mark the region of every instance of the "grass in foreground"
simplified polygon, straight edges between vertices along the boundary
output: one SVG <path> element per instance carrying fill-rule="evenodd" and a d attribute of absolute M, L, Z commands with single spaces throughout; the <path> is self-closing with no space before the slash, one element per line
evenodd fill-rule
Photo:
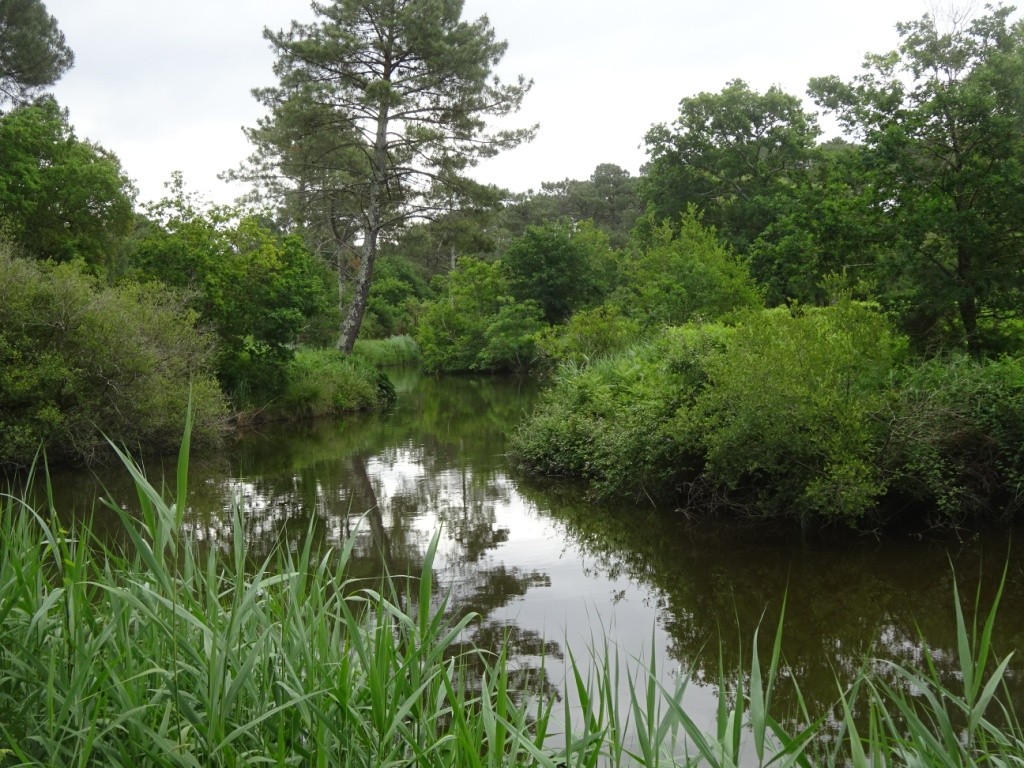
<path fill-rule="evenodd" d="M 199 553 L 198 543 L 178 540 L 186 501 L 187 439 L 180 455 L 175 503 L 168 503 L 127 457 L 122 457 L 136 482 L 141 513 L 138 523 L 120 510 L 132 551 L 115 553 L 91 538 L 87 524 L 75 535 L 58 528 L 53 508 L 34 509 L 22 498 L 7 496 L 0 508 L 0 766 L 438 766 L 526 766 L 831 765 L 1023 765 L 1024 737 L 1003 685 L 1009 659 L 990 658 L 994 606 L 980 628 L 957 613 L 962 691 L 945 689 L 931 663 L 923 670 L 895 669 L 906 689 L 865 675 L 848 688 L 837 687 L 837 710 L 815 719 L 807 711 L 795 715 L 809 726 L 796 733 L 786 729 L 772 712 L 772 695 L 782 675 L 781 621 L 767 665 L 753 651 L 748 669 L 722 671 L 720 689 L 731 690 L 745 680 L 746 693 L 722 701 L 710 730 L 695 722 L 681 705 L 685 686 L 666 688 L 657 669 L 622 664 L 608 645 L 594 653 L 596 664 L 572 664 L 563 704 L 509 688 L 509 659 L 480 650 L 453 651 L 472 615 L 450 624 L 443 599 L 433 593 L 432 560 L 439 539 L 433 538 L 419 580 L 390 579 L 381 589 L 353 583 L 345 576 L 350 547 L 316 561 L 309 546 L 295 554 L 282 549 L 253 573 L 246 560 L 242 522 L 236 517 L 232 556 Z M 570 698 L 582 705 L 572 718 Z M 1002 726 L 987 718 L 993 709 Z"/>

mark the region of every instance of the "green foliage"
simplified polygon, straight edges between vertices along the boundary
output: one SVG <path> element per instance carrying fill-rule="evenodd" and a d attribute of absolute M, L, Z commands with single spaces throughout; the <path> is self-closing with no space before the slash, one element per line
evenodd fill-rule
<path fill-rule="evenodd" d="M 573 224 L 588 222 L 605 234 L 613 247 L 621 248 L 627 245 L 630 232 L 638 218 L 643 214 L 644 206 L 640 196 L 640 179 L 614 164 L 603 163 L 598 165 L 587 180 L 566 179 L 555 182 L 543 182 L 540 192 L 514 196 L 499 217 L 499 225 L 515 236 L 522 236 L 530 226 L 543 226 L 554 221 L 567 221 Z"/>
<path fill-rule="evenodd" d="M 679 325 L 698 319 L 714 320 L 736 310 L 763 306 L 761 293 L 744 264 L 737 259 L 719 239 L 714 229 L 703 226 L 699 215 L 692 208 L 682 218 L 677 232 L 667 224 L 655 226 L 648 220 L 641 236 L 640 253 L 625 264 L 623 285 L 615 294 L 615 300 L 627 313 L 647 326 Z"/>
<path fill-rule="evenodd" d="M 385 339 L 389 337 L 412 334 L 415 322 L 415 313 L 419 303 L 429 290 L 427 284 L 418 268 L 402 256 L 390 256 L 376 261 L 375 277 L 370 289 L 365 317 L 360 333 L 360 339 Z"/>
<path fill-rule="evenodd" d="M 129 261 L 134 274 L 183 290 L 203 322 L 216 333 L 218 344 L 216 367 L 222 386 L 238 406 L 261 405 L 281 392 L 285 385 L 285 372 L 295 345 L 311 322 L 329 309 L 329 296 L 324 268 L 305 248 L 299 236 L 277 237 L 256 218 L 240 216 L 232 209 L 214 208 L 198 210 L 184 192 L 178 176 L 171 186 L 175 196 L 159 202 L 149 210 L 153 221 L 142 226 L 130 246 Z"/>
<path fill-rule="evenodd" d="M 42 0 L 3 0 L 0 4 L 0 103 L 11 101 L 17 104 L 29 101 L 43 89 L 55 83 L 74 64 L 74 57 L 58 27 L 56 20 L 47 10 Z"/>
<path fill-rule="evenodd" d="M 895 522 L 901 517 L 914 524 L 955 526 L 984 517 L 1017 518 L 1024 502 L 1024 364 L 1017 356 L 982 362 L 959 356 L 906 364 L 907 341 L 874 306 L 840 297 L 832 307 L 757 310 L 732 316 L 733 325 L 700 324 L 671 329 L 654 342 L 641 343 L 605 357 L 573 359 L 569 351 L 541 405 L 514 435 L 513 451 L 525 468 L 539 473 L 575 476 L 590 480 L 590 491 L 596 498 L 647 498 L 657 506 L 685 505 L 696 511 L 724 509 L 747 515 L 794 519 L 812 527 L 836 523 L 853 527 Z M 560 337 L 549 331 L 540 344 L 556 347 Z"/>
<path fill-rule="evenodd" d="M 4 249 L 0 253 L 0 431 L 5 436 L 0 446 L 0 463 L 29 464 L 41 444 L 53 460 L 90 461 L 107 457 L 106 435 L 116 443 L 161 453 L 175 447 L 180 436 L 180 417 L 191 397 L 195 419 L 195 441 L 208 446 L 219 441 L 226 414 L 225 404 L 211 372 L 211 341 L 194 328 L 195 317 L 179 300 L 157 287 L 131 284 L 103 288 L 76 264 L 50 265 L 13 258 Z"/>
<path fill-rule="evenodd" d="M 500 262 L 487 262 L 472 258 L 462 258 L 450 274 L 437 280 L 439 298 L 425 304 L 421 313 L 416 339 L 422 349 L 424 370 L 439 372 L 518 370 L 527 367 L 535 357 L 535 336 L 544 327 L 540 308 L 533 302 L 518 302 L 510 296 L 510 289 Z"/>
<path fill-rule="evenodd" d="M 287 386 L 280 398 L 269 405 L 262 415 L 269 418 L 317 417 L 350 412 L 380 409 L 392 403 L 395 395 L 394 389 L 386 375 L 357 355 L 346 356 L 334 349 L 313 349 L 303 348 L 296 352 L 286 371 Z"/>
<path fill-rule="evenodd" d="M 885 463 L 903 497 L 916 501 L 921 509 L 932 509 L 935 524 L 957 524 L 968 518 L 986 516 L 1008 519 L 1018 516 L 1024 504 L 1024 360 L 1008 357 L 981 362 L 959 355 L 931 360 L 902 372 L 897 383 L 898 395 L 892 405 Z"/>
<path fill-rule="evenodd" d="M 619 351 L 640 340 L 642 329 L 640 322 L 634 318 L 626 317 L 616 305 L 604 304 L 592 309 L 581 310 L 573 314 L 565 324 L 550 327 L 541 333 L 537 340 L 540 353 L 553 363 L 564 362 L 582 366 L 609 354 Z"/>
<path fill-rule="evenodd" d="M 869 307 L 847 301 L 833 307 L 803 311 L 763 310 L 740 315 L 736 327 L 719 324 L 692 325 L 670 330 L 654 343 L 635 347 L 581 369 L 565 368 L 537 412 L 516 433 L 514 450 L 526 466 L 540 472 L 576 475 L 590 479 L 595 495 L 645 497 L 660 505 L 724 498 L 746 513 L 824 521 L 840 519 L 853 524 L 874 508 L 887 486 L 875 459 L 884 434 L 877 416 L 888 404 L 887 378 L 905 348 L 884 317 Z"/>
<path fill-rule="evenodd" d="M 736 331 L 718 323 L 667 329 L 659 338 L 591 362 L 587 367 L 568 364 L 556 372 L 554 385 L 545 393 L 541 406 L 514 432 L 512 452 L 525 467 L 539 473 L 582 477 L 591 481 L 591 492 L 599 498 L 621 497 L 673 505 L 684 487 L 695 479 L 703 464 L 697 445 L 683 443 L 674 435 L 673 422 L 677 410 L 689 408 L 707 383 L 707 366 Z"/>
<path fill-rule="evenodd" d="M 911 310 L 937 319 L 955 312 L 970 351 L 982 352 L 978 320 L 988 314 L 1000 317 L 1019 315 L 1022 285 L 1020 232 L 1024 223 L 1024 21 L 1011 22 L 1012 7 L 989 7 L 987 13 L 968 22 L 959 18 L 942 30 L 934 15 L 896 26 L 902 39 L 897 51 L 865 57 L 864 73 L 847 83 L 834 76 L 811 80 L 811 92 L 818 104 L 836 113 L 844 128 L 863 144 L 863 179 L 873 195 L 872 207 L 876 217 L 886 223 L 887 236 L 899 249 L 883 266 L 886 283 L 902 283 Z"/>
<path fill-rule="evenodd" d="M 658 219 L 673 219 L 695 204 L 733 247 L 746 248 L 774 218 L 778 204 L 804 182 L 813 144 L 819 132 L 814 115 L 804 112 L 801 100 L 774 87 L 762 94 L 752 90 L 742 79 L 730 81 L 720 93 L 703 92 L 680 101 L 679 115 L 671 127 L 663 124 L 652 127 L 645 139 L 650 160 L 644 169 L 643 193 Z"/>
<path fill-rule="evenodd" d="M 749 508 L 758 513 L 821 521 L 837 519 L 853 524 L 873 509 L 887 486 L 875 458 L 885 434 L 883 424 L 875 417 L 885 406 L 890 372 L 903 355 L 905 342 L 893 332 L 887 319 L 871 307 L 846 300 L 832 307 L 793 311 L 778 309 L 750 315 L 739 325 L 725 353 L 709 361 L 706 371 L 710 382 L 691 410 L 678 413 L 676 424 L 680 441 L 700 446 L 706 461 L 706 476 L 715 484 L 740 493 Z"/>
<path fill-rule="evenodd" d="M 134 191 L 115 156 L 97 145 L 78 139 L 68 122 L 66 113 L 50 98 L 0 116 L 0 210 L 6 223 L 7 234 L 26 256 L 59 261 L 82 259 L 96 272 L 115 266 L 121 243 L 130 230 L 133 222 Z"/>
<path fill-rule="evenodd" d="M 858 146 L 836 139 L 814 149 L 807 175 L 807 183 L 795 189 L 776 205 L 774 217 L 751 244 L 745 255 L 752 274 L 764 288 L 769 307 L 796 301 L 805 304 L 826 304 L 831 298 L 821 284 L 829 274 L 845 274 L 854 280 L 877 284 L 880 274 L 879 264 L 892 257 L 896 244 L 888 223 L 873 207 L 874 193 L 862 166 L 866 159 Z M 885 282 L 886 307 L 892 307 L 894 295 L 903 287 Z"/>
<path fill-rule="evenodd" d="M 587 222 L 572 225 L 554 224 L 528 228 L 523 236 L 513 241 L 502 256 L 501 263 L 513 296 L 520 302 L 531 301 L 540 306 L 548 323 L 564 322 L 575 310 L 596 304 L 610 291 L 616 276 L 616 265 L 605 234 Z"/>

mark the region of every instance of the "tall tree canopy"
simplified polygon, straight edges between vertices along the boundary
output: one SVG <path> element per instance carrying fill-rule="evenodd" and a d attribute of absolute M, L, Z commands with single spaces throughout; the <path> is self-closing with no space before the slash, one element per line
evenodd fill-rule
<path fill-rule="evenodd" d="M 847 131 L 862 144 L 865 158 L 863 165 L 877 215 L 891 223 L 891 239 L 899 244 L 899 255 L 888 263 L 892 283 L 904 282 L 911 306 L 937 319 L 955 313 L 971 350 L 980 351 L 979 319 L 1020 313 L 1024 270 L 1024 22 L 1010 23 L 1012 7 L 996 8 L 968 23 L 953 19 L 944 31 L 934 16 L 896 26 L 903 40 L 895 52 L 865 57 L 865 73 L 847 83 L 834 76 L 811 80 L 811 92 L 818 104 L 836 113 Z"/>
<path fill-rule="evenodd" d="M 746 247 L 774 217 L 773 207 L 797 184 L 803 180 L 819 130 L 814 116 L 803 111 L 801 100 L 773 86 L 764 95 L 753 90 L 741 79 L 730 81 L 720 93 L 704 92 L 680 101 L 679 115 L 671 127 L 664 124 L 652 126 L 645 139 L 650 160 L 645 169 L 644 193 L 659 218 L 674 220 L 691 205 L 698 205 L 706 221 L 735 246 Z"/>
<path fill-rule="evenodd" d="M 132 227 L 135 191 L 114 154 L 91 142 L 77 138 L 66 114 L 52 98 L 44 97 L 33 104 L 19 107 L 0 117 L 0 215 L 8 236 L 29 256 L 60 261 L 83 259 L 95 272 L 109 267 L 122 241 Z"/>
<path fill-rule="evenodd" d="M 532 138 L 533 129 L 488 132 L 485 117 L 506 115 L 518 109 L 530 85 L 522 79 L 507 85 L 491 74 L 507 49 L 484 16 L 473 22 L 462 21 L 462 0 L 337 0 L 312 4 L 318 20 L 308 24 L 293 23 L 289 31 L 264 31 L 277 53 L 275 71 L 280 85 L 254 92 L 270 114 L 248 133 L 257 151 L 239 175 L 263 182 L 279 195 L 320 246 L 332 250 L 342 283 L 351 274 L 353 285 L 341 328 L 339 347 L 350 352 L 363 318 L 381 234 L 408 221 L 457 208 L 479 189 L 464 173 L 479 160 Z"/>
<path fill-rule="evenodd" d="M 6 101 L 22 103 L 31 99 L 43 89 L 57 81 L 73 64 L 74 58 L 56 21 L 49 13 L 41 0 L 0 0 L 0 106 Z"/>

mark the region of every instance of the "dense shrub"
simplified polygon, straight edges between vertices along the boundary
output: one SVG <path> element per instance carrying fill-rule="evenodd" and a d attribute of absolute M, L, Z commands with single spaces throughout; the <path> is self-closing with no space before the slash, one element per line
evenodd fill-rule
<path fill-rule="evenodd" d="M 194 328 L 195 315 L 184 308 L 180 300 L 157 287 L 128 284 L 112 288 L 101 286 L 77 264 L 55 265 L 16 259 L 0 246 L 0 435 L 0 463 L 25 464 L 42 444 L 53 460 L 89 461 L 108 456 L 104 435 L 139 452 L 162 452 L 175 447 L 180 439 L 182 418 L 191 397 L 195 423 L 194 440 L 201 445 L 218 441 L 226 415 L 225 403 L 212 373 L 213 342 Z"/>
<path fill-rule="evenodd" d="M 649 326 L 678 325 L 697 320 L 714 320 L 736 310 L 763 307 L 761 291 L 752 278 L 745 264 L 736 258 L 719 239 L 715 231 L 702 225 L 697 215 L 691 211 L 682 218 L 678 232 L 666 223 L 639 233 L 640 251 L 624 268 L 623 286 L 615 293 L 616 302 L 630 315 Z"/>
<path fill-rule="evenodd" d="M 624 315 L 617 306 L 605 304 L 598 307 L 577 312 L 563 325 L 549 327 L 537 337 L 539 352 L 551 362 L 568 362 L 578 365 L 585 365 L 599 358 L 621 350 L 639 341 L 642 334 L 642 324 L 635 319 Z"/>
<path fill-rule="evenodd" d="M 670 329 L 656 342 L 635 347 L 582 369 L 564 368 L 542 406 L 517 434 L 513 446 L 526 465 L 541 472 L 578 475 L 590 479 L 597 496 L 645 496 L 659 504 L 687 504 L 698 490 L 705 500 L 726 498 L 748 513 L 854 521 L 869 511 L 887 486 L 874 460 L 883 436 L 876 415 L 887 406 L 889 372 L 903 353 L 904 341 L 892 332 L 886 319 L 869 306 L 848 302 L 833 307 L 793 313 L 787 310 L 763 310 L 745 315 L 737 325 L 703 324 Z"/>
<path fill-rule="evenodd" d="M 336 349 L 299 349 L 289 363 L 286 374 L 287 387 L 282 396 L 264 411 L 264 415 L 273 418 L 313 417 L 380 408 L 390 404 L 395 398 L 394 388 L 386 375 L 358 356 L 346 356 Z"/>
<path fill-rule="evenodd" d="M 753 314 L 737 328 L 725 353 L 709 361 L 706 371 L 710 382 L 689 412 L 680 413 L 676 420 L 677 439 L 699 447 L 706 460 L 706 476 L 716 486 L 739 492 L 746 507 L 761 514 L 854 521 L 870 511 L 887 486 L 877 466 L 876 455 L 884 435 L 877 414 L 885 407 L 891 370 L 905 352 L 905 340 L 895 334 L 886 318 L 869 305 L 845 301 L 835 306 L 794 312 L 782 308 Z"/>
<path fill-rule="evenodd" d="M 519 370 L 530 366 L 536 354 L 536 336 L 544 327 L 539 306 L 533 301 L 518 302 L 511 296 L 510 287 L 499 262 L 487 262 L 473 258 L 463 258 L 449 275 L 437 279 L 438 298 L 425 304 L 422 311 L 416 339 L 422 349 L 424 369 L 433 372 L 500 371 Z"/>
<path fill-rule="evenodd" d="M 1024 360 L 1007 357 L 985 362 L 960 355 L 931 360 L 902 372 L 898 382 L 898 390 L 888 422 L 890 426 L 885 463 L 902 498 L 916 502 L 915 510 L 929 510 L 934 523 L 956 524 L 971 516 L 990 515 L 1009 517 L 1020 513 L 1024 499 Z"/>
<path fill-rule="evenodd" d="M 598 360 L 586 367 L 567 363 L 557 372 L 553 386 L 545 393 L 541 406 L 513 435 L 513 452 L 528 469 L 540 473 L 582 477 L 590 480 L 593 493 L 600 498 L 619 497 L 644 498 L 660 504 L 673 504 L 684 486 L 698 475 L 703 460 L 693 446 L 680 442 L 672 429 L 677 411 L 691 407 L 707 382 L 706 365 L 718 354 L 735 330 L 719 323 L 668 329 L 656 340 Z"/>
<path fill-rule="evenodd" d="M 568 364 L 560 369 L 540 406 L 515 434 L 512 447 L 522 463 L 535 472 L 586 478 L 595 497 L 644 497 L 661 506 L 688 506 L 692 511 L 722 507 L 751 516 L 795 519 L 814 526 L 836 522 L 852 526 L 883 524 L 908 511 L 916 523 L 954 524 L 984 515 L 1016 516 L 1024 501 L 1024 361 L 1008 357 L 986 362 L 960 356 L 908 364 L 907 341 L 874 306 L 845 299 L 828 308 L 763 310 L 735 317 L 736 325 L 696 324 L 667 330 L 656 342 L 637 345 L 588 365 Z"/>

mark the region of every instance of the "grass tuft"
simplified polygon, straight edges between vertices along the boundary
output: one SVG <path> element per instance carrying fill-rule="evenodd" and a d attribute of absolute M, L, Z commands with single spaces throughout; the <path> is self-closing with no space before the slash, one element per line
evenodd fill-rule
<path fill-rule="evenodd" d="M 352 354 L 379 368 L 398 367 L 412 367 L 419 366 L 421 362 L 421 349 L 412 336 L 403 335 L 380 339 L 357 339 Z"/>

